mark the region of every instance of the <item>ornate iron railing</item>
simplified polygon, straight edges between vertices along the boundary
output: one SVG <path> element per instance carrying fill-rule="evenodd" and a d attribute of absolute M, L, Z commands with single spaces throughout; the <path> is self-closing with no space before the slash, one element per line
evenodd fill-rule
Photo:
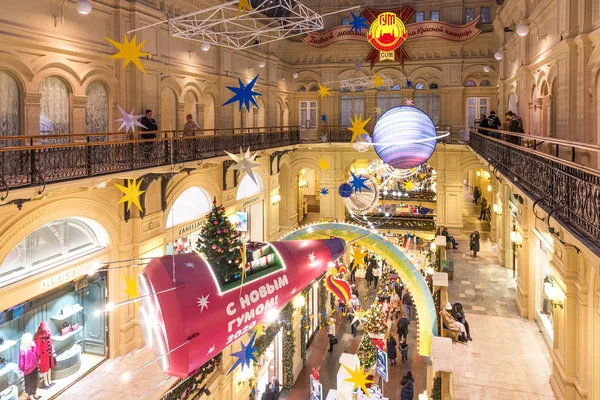
<path fill-rule="evenodd" d="M 106 141 L 91 140 L 97 135 L 79 135 L 86 137 L 85 142 L 34 145 L 45 139 L 24 137 L 20 141 L 31 145 L 0 148 L 0 192 L 15 188 L 44 185 L 51 183 L 160 166 L 181 164 L 185 162 L 201 160 L 224 155 L 224 151 L 239 153 L 240 147 L 245 148 L 249 146 L 254 151 L 300 144 L 299 129 L 294 127 L 264 132 L 249 133 L 194 136 L 183 136 L 184 133 L 170 132 L 158 133 L 165 138 L 141 140 L 118 140 L 115 135 L 105 135 Z M 4 199 L 6 195 L 0 194 L 0 199 Z"/>
<path fill-rule="evenodd" d="M 541 207 L 580 240 L 600 255 L 600 171 L 546 154 L 528 147 L 527 142 L 533 140 L 524 135 L 501 131 L 507 141 L 478 133 L 472 129 L 470 139 L 470 147 L 533 199 L 536 206 Z M 597 152 L 596 146 L 571 143 L 581 149 L 585 147 L 590 152 Z M 546 138 L 547 142 L 551 143 L 558 140 Z"/>

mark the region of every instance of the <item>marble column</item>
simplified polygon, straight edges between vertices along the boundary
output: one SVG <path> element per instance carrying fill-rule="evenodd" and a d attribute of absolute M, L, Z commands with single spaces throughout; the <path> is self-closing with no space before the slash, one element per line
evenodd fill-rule
<path fill-rule="evenodd" d="M 197 103 L 196 106 L 196 122 L 200 128 L 200 129 L 204 129 L 205 127 L 204 115 L 205 105 L 203 104 Z M 212 134 L 212 132 L 207 132 L 210 134 Z"/>
<path fill-rule="evenodd" d="M 85 114 L 86 108 L 86 102 L 87 96 L 80 96 L 72 95 L 72 105 L 71 126 L 70 135 L 80 134 L 84 134 L 86 131 L 86 118 Z M 72 138 L 72 141 L 79 142 L 85 142 L 87 138 L 83 137 Z"/>
<path fill-rule="evenodd" d="M 40 134 L 40 111 L 41 107 L 40 103 L 41 97 L 41 93 L 33 93 L 29 92 L 25 94 L 24 105 L 24 130 L 23 135 L 31 136 Z"/>
<path fill-rule="evenodd" d="M 172 129 L 174 126 L 176 130 L 183 130 L 186 120 L 185 109 L 186 103 L 184 102 L 178 102 L 177 104 L 176 119 L 176 123 L 172 125 Z M 193 116 L 193 112 L 191 112 L 192 114 Z"/>

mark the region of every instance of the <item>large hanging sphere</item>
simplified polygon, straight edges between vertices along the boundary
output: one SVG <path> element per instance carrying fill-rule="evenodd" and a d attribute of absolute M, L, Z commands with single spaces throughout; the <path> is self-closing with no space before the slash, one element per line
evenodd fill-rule
<path fill-rule="evenodd" d="M 385 112 L 376 123 L 373 133 L 373 141 L 376 153 L 386 163 L 395 168 L 402 169 L 408 169 L 418 167 L 429 159 L 435 150 L 437 133 L 435 125 L 429 116 L 421 110 L 413 106 L 397 106 Z"/>
<path fill-rule="evenodd" d="M 361 137 L 356 140 L 353 144 L 354 149 L 359 152 L 364 152 L 368 151 L 371 147 L 372 140 L 371 139 L 370 135 L 366 135 L 364 133 Z"/>
<path fill-rule="evenodd" d="M 343 183 L 339 186 L 338 191 L 339 195 L 344 198 L 350 198 L 348 197 L 352 196 L 353 191 L 352 186 L 348 183 Z"/>

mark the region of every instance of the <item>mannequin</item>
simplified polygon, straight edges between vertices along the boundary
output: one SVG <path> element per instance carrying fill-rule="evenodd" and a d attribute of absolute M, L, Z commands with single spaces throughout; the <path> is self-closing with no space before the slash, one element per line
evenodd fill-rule
<path fill-rule="evenodd" d="M 39 356 L 40 361 L 39 364 L 39 368 L 42 375 L 44 384 L 43 388 L 47 389 L 54 385 L 51 381 L 51 369 L 54 368 L 53 346 L 49 324 L 45 321 L 42 321 L 35 335 L 34 340 Z"/>
<path fill-rule="evenodd" d="M 36 394 L 37 389 L 39 357 L 36 345 L 30 333 L 25 333 L 22 338 L 20 347 L 18 367 L 20 372 L 24 375 L 25 385 L 25 390 L 28 396 L 28 400 L 36 400 L 42 398 Z"/>

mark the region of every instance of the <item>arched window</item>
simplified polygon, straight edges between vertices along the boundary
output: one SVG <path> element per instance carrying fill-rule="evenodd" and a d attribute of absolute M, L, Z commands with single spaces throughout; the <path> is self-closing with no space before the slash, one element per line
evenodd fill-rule
<path fill-rule="evenodd" d="M 0 71 L 0 93 L 3 93 L 0 97 L 0 136 L 20 136 L 20 97 L 19 88 L 16 80 L 9 74 L 3 71 Z M 9 141 L 0 141 L 0 145 L 9 146 L 19 145 L 18 140 L 13 140 Z"/>
<path fill-rule="evenodd" d="M 429 89 L 439 89 L 439 88 L 438 84 L 434 82 L 435 83 L 430 83 L 429 85 Z"/>
<path fill-rule="evenodd" d="M 108 120 L 109 116 L 109 106 L 108 91 L 105 85 L 99 81 L 93 81 L 88 86 L 86 90 L 86 133 L 105 133 L 109 131 L 109 124 Z M 90 141 L 103 140 L 106 137 L 98 136 L 91 136 Z"/>
<path fill-rule="evenodd" d="M 304 86 L 300 86 L 298 89 L 299 92 L 306 92 L 306 87 Z"/>
<path fill-rule="evenodd" d="M 90 220 L 77 218 L 64 218 L 46 224 L 35 230 L 13 248 L 0 265 L 0 286 L 4 286 L 58 265 L 84 257 L 106 247 L 107 238 L 103 229 L 95 222 Z"/>
<path fill-rule="evenodd" d="M 417 83 L 415 87 L 416 90 L 424 90 L 425 88 L 424 84 L 422 83 Z"/>
<path fill-rule="evenodd" d="M 166 227 L 167 229 L 185 222 L 195 220 L 208 213 L 211 209 L 211 199 L 206 191 L 198 187 L 190 187 L 183 192 L 175 201 L 169 212 L 166 223 Z"/>
<path fill-rule="evenodd" d="M 392 86 L 391 89 L 393 91 L 397 91 L 401 90 L 401 88 L 399 84 L 396 84 Z"/>
<path fill-rule="evenodd" d="M 469 81 L 466 81 L 465 86 L 469 87 L 473 87 L 476 86 L 475 82 L 471 80 L 467 80 Z"/>
<path fill-rule="evenodd" d="M 41 93 L 40 108 L 40 134 L 45 135 L 51 135 L 68 134 L 70 127 L 70 92 L 66 83 L 61 79 L 55 76 L 48 76 L 42 83 L 40 89 Z M 62 140 L 53 139 L 48 142 L 66 142 L 66 139 Z"/>
<path fill-rule="evenodd" d="M 236 201 L 249 197 L 253 195 L 258 194 L 263 190 L 263 186 L 261 178 L 258 174 L 254 173 L 257 183 L 252 180 L 249 175 L 245 175 L 241 181 L 238 188 L 236 195 Z"/>
<path fill-rule="evenodd" d="M 491 84 L 489 80 L 483 80 L 480 82 L 480 86 L 491 86 Z"/>
<path fill-rule="evenodd" d="M 310 92 L 317 92 L 319 90 L 318 87 L 319 86 L 314 85 L 310 87 Z"/>

